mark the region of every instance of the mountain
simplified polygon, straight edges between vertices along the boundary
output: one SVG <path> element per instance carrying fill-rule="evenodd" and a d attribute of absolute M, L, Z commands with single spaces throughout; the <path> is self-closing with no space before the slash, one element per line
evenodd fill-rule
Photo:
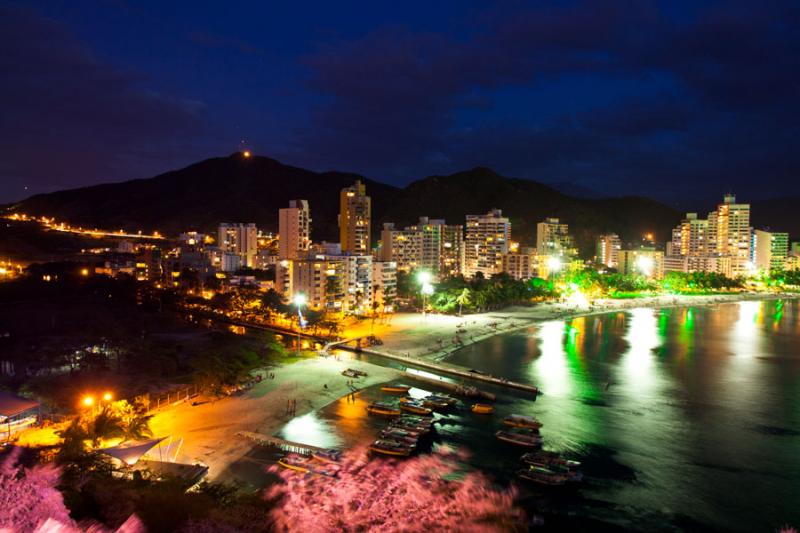
<path fill-rule="evenodd" d="M 668 239 L 671 229 L 680 219 L 680 213 L 653 200 L 637 197 L 594 199 L 572 197 L 535 181 L 500 176 L 488 168 L 480 167 L 446 176 L 431 176 L 414 182 L 402 189 L 349 173 L 333 172 L 318 173 L 286 165 L 266 157 L 245 157 L 237 152 L 229 157 L 208 159 L 185 168 L 150 178 L 37 195 L 10 207 L 24 213 L 52 216 L 78 225 L 173 233 L 189 229 L 212 230 L 221 221 L 252 222 L 267 230 L 277 231 L 278 209 L 287 206 L 290 199 L 303 198 L 309 201 L 312 212 L 312 232 L 315 240 L 337 240 L 338 191 L 361 178 L 373 200 L 373 239 L 378 239 L 382 222 L 392 221 L 401 226 L 413 223 L 422 215 L 463 224 L 465 214 L 482 214 L 493 208 L 500 208 L 512 221 L 512 237 L 524 244 L 535 243 L 535 224 L 547 217 L 559 217 L 569 224 L 583 253 L 592 253 L 594 236 L 604 232 L 616 232 L 626 241 L 637 241 L 644 233 L 653 232 L 660 241 Z"/>

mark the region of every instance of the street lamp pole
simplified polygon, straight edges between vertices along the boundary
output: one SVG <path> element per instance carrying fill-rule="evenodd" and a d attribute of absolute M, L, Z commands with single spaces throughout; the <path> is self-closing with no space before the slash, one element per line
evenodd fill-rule
<path fill-rule="evenodd" d="M 301 293 L 296 293 L 293 299 L 294 303 L 297 308 L 298 316 L 298 328 L 296 344 L 296 354 L 299 355 L 300 341 L 300 331 L 303 327 L 303 322 L 304 320 L 302 315 L 301 308 L 306 304 L 307 300 L 305 295 Z"/>

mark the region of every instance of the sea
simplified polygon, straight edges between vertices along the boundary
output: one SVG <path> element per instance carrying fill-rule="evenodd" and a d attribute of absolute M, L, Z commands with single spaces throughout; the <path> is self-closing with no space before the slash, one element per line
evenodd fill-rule
<path fill-rule="evenodd" d="M 519 488 L 519 505 L 544 521 L 541 531 L 776 531 L 786 524 L 800 527 L 800 303 L 796 300 L 769 300 L 659 309 L 643 308 L 534 324 L 530 328 L 499 335 L 452 353 L 447 362 L 539 387 L 542 393 L 534 399 L 530 394 L 478 385 L 499 395 L 492 416 L 471 413 L 466 399 L 459 410 L 435 416 L 437 431 L 434 446 L 445 445 L 469 452 L 462 468 L 483 471 L 501 488 L 513 484 Z M 284 438 L 321 447 L 345 449 L 370 442 L 387 422 L 366 414 L 365 405 L 374 400 L 397 401 L 397 395 L 383 393 L 377 385 L 333 403 L 323 409 L 291 420 L 278 434 Z M 504 416 L 511 414 L 533 415 L 543 423 L 544 448 L 582 462 L 584 481 L 563 487 L 537 487 L 515 479 L 523 450 L 494 438 Z M 421 396 L 442 390 L 411 378 L 397 381 L 412 385 L 411 396 Z M 397 362 L 370 356 L 369 362 L 398 367 Z"/>

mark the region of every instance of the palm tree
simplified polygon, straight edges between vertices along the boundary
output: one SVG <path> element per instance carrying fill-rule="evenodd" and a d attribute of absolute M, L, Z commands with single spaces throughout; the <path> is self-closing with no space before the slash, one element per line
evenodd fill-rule
<path fill-rule="evenodd" d="M 91 439 L 93 447 L 99 446 L 101 440 L 119 437 L 123 437 L 125 432 L 123 422 L 121 418 L 106 406 L 94 419 L 91 423 L 89 435 Z"/>
<path fill-rule="evenodd" d="M 136 413 L 127 419 L 123 429 L 123 436 L 124 440 L 140 440 L 146 438 L 152 437 L 152 431 L 149 426 L 152 415 L 149 415 L 141 413 Z"/>
<path fill-rule="evenodd" d="M 471 293 L 469 288 L 465 287 L 462 291 L 456 298 L 456 302 L 459 306 L 458 316 L 462 316 L 462 309 L 464 305 L 469 305 L 471 302 Z"/>

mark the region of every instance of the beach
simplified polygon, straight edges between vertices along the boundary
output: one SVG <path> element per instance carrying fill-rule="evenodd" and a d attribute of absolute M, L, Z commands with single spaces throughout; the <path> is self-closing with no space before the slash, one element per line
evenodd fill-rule
<path fill-rule="evenodd" d="M 334 357 L 312 357 L 307 359 L 275 368 L 261 370 L 261 374 L 275 373 L 275 379 L 266 378 L 249 389 L 236 395 L 215 400 L 208 398 L 201 399 L 196 406 L 186 402 L 167 407 L 156 413 L 151 422 L 152 433 L 159 437 L 171 436 L 174 440 L 183 439 L 175 461 L 185 463 L 203 463 L 209 467 L 208 480 L 213 481 L 232 464 L 245 456 L 255 443 L 237 435 L 241 431 L 272 435 L 291 419 L 321 408 L 351 392 L 347 381 L 353 381 L 354 386 L 360 389 L 397 378 L 401 373 L 392 369 L 354 360 L 338 360 Z M 347 367 L 367 372 L 367 376 L 354 380 L 340 375 Z M 293 400 L 295 405 L 294 412 L 287 408 Z"/>

